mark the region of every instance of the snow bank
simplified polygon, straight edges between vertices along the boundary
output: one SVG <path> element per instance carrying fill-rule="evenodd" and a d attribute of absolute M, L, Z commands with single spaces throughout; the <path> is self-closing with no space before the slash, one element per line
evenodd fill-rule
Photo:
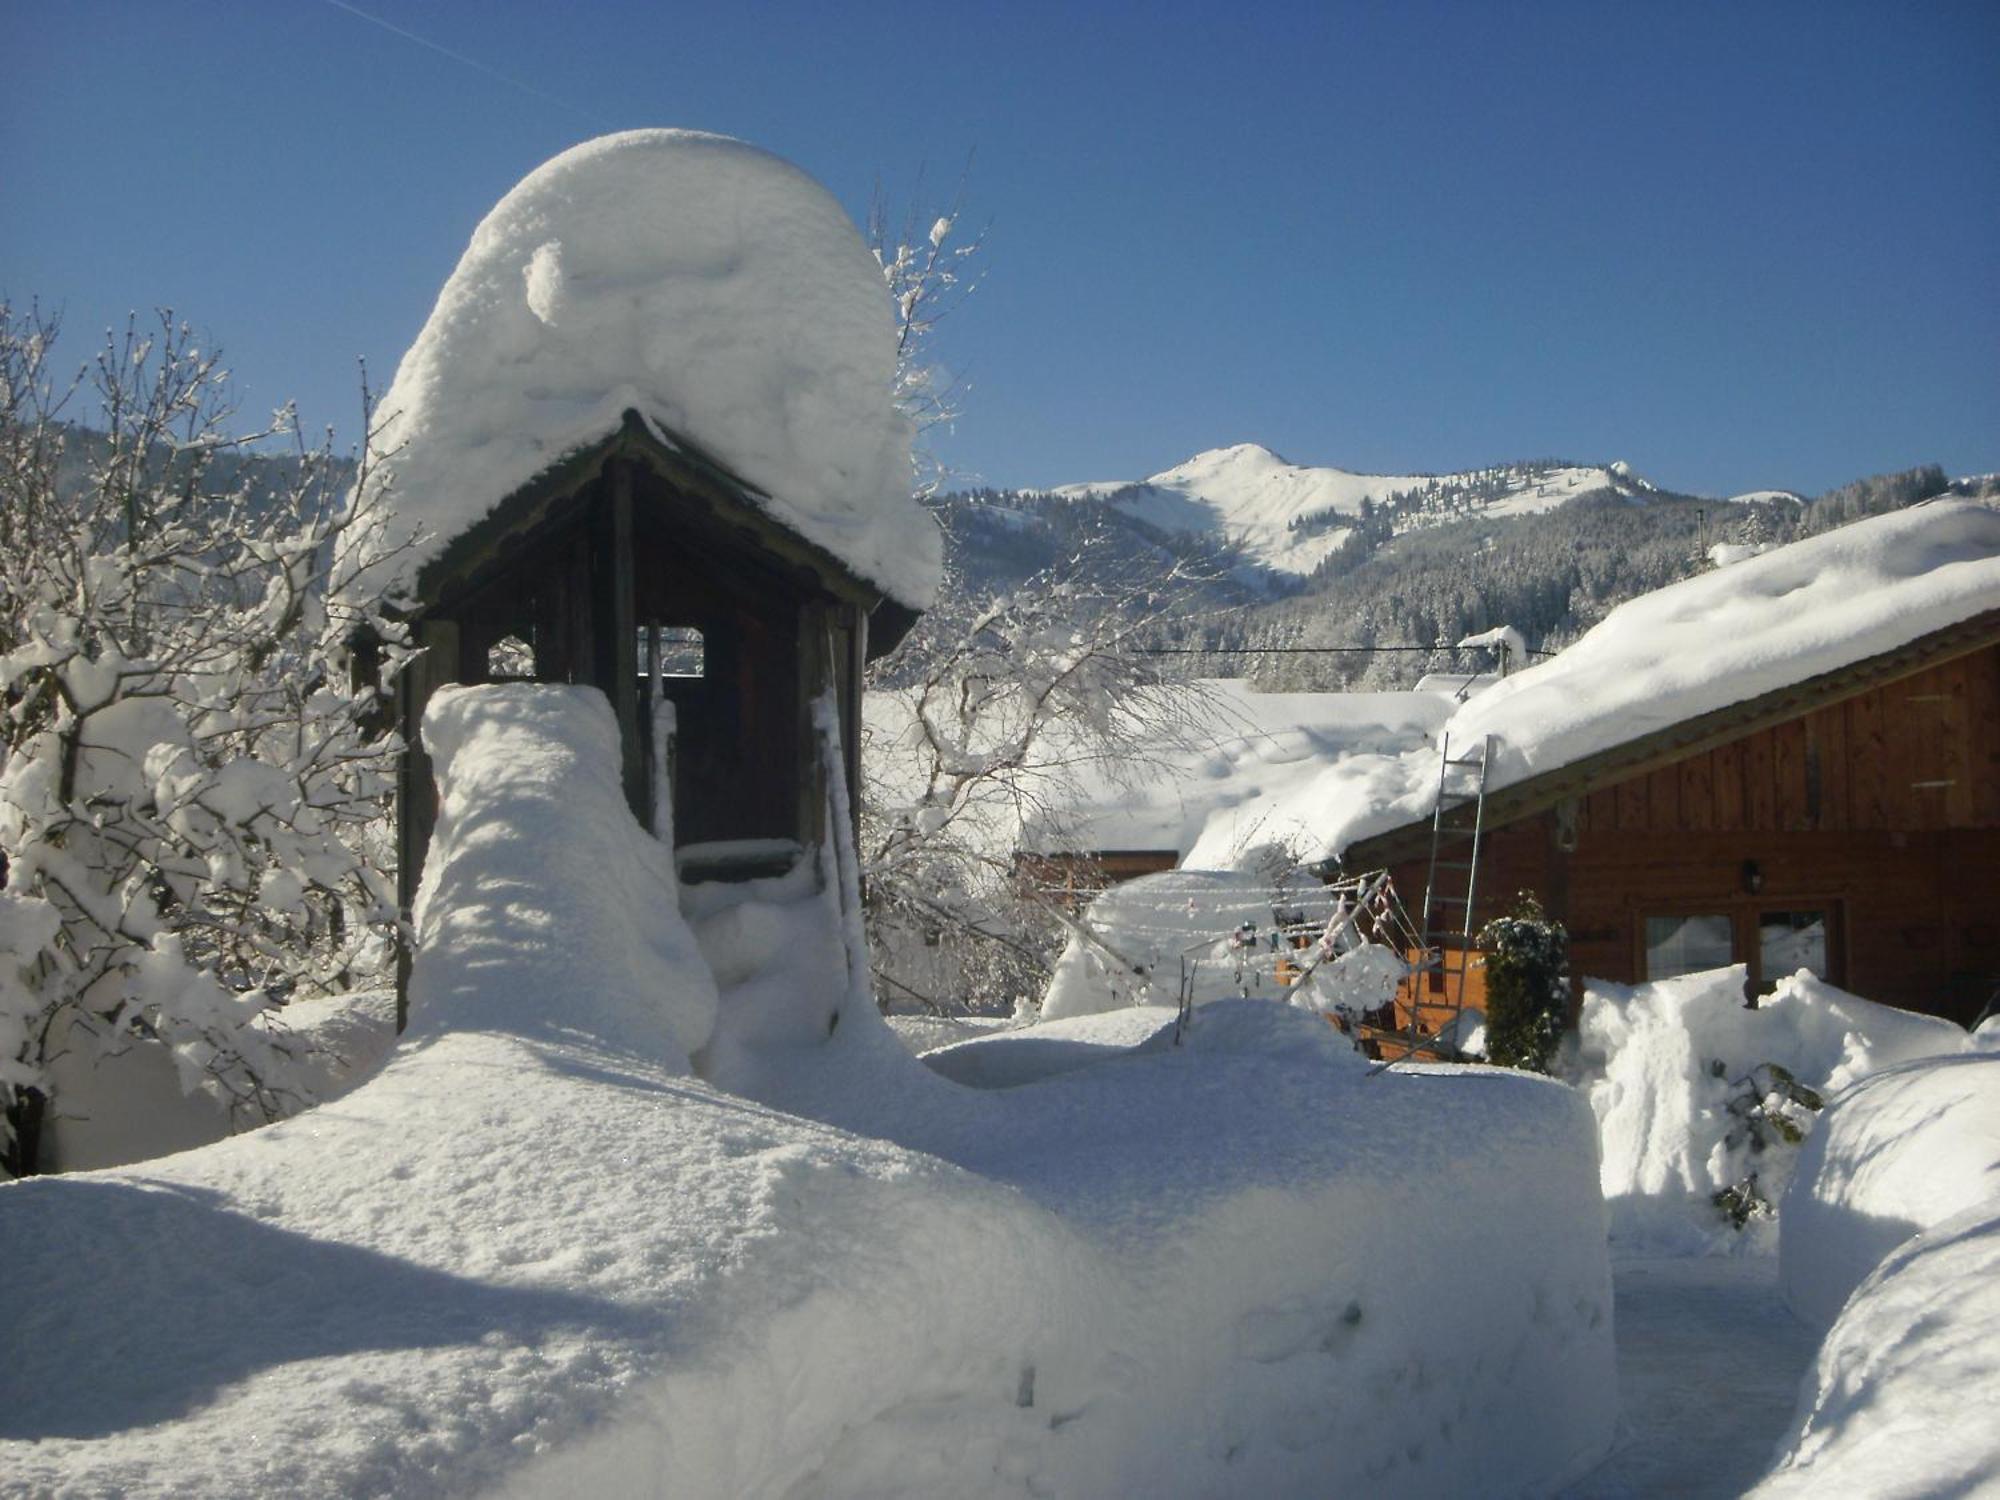
<path fill-rule="evenodd" d="M 202 1089 L 188 1089 L 168 1047 L 134 1037 L 118 1051 L 104 1054 L 66 1044 L 61 1030 L 54 1038 L 52 1072 L 60 1102 L 44 1126 L 43 1171 L 72 1172 L 133 1163 L 218 1142 L 242 1127 L 224 1104 Z M 301 1093 L 317 1101 L 331 1100 L 357 1085 L 382 1064 L 395 1040 L 395 997 L 391 989 L 292 1000 L 275 1014 Z"/>
<path fill-rule="evenodd" d="M 386 1068 L 344 1098 L 286 1123 L 137 1168 L 0 1185 L 0 1341 L 37 1357 L 0 1362 L 0 1489 L 23 1494 L 896 1496 L 1545 1492 L 1588 1467 L 1607 1445 L 1615 1412 L 1608 1275 L 1589 1114 L 1573 1091 L 1519 1075 L 1428 1068 L 1367 1077 L 1318 1018 L 1256 1002 L 1205 1007 L 1184 1041 L 1102 1046 L 1098 1060 L 1016 1088 L 967 1090 L 923 1066 L 867 1006 L 819 1037 L 735 1027 L 736 1001 L 845 995 L 836 893 L 772 880 L 678 916 L 671 864 L 625 814 L 609 711 L 584 690 L 512 686 L 443 694 L 428 719 L 443 807 L 423 894 L 411 1030 Z"/>
<path fill-rule="evenodd" d="M 2000 1489 L 2000 1424 L 1993 1421 L 1994 1351 L 2000 1344 L 2000 1202 L 1990 1186 L 1985 1202 L 1932 1225 L 1893 1251 L 1853 1294 L 1826 1336 L 1770 1475 L 1749 1494 L 1757 1500 L 1915 1500 L 1921 1497 L 1989 1495 Z"/>
<path fill-rule="evenodd" d="M 1200 1009 L 1177 1047 L 1170 1009 L 1140 1008 L 1020 1029 L 930 1055 L 985 1086 L 970 1093 L 914 1062 L 885 1029 L 846 1025 L 824 1050 L 769 1057 L 741 1086 L 760 1101 L 956 1161 L 989 1181 L 1008 1184 L 1089 1247 L 1093 1300 L 1070 1300 L 1066 1284 L 1040 1286 L 1036 1306 L 1058 1303 L 1033 1363 L 1034 1417 L 1021 1422 L 1015 1459 L 1025 1492 L 1082 1495 L 1542 1494 L 1586 1469 L 1607 1444 L 1615 1411 L 1608 1275 L 1588 1113 L 1572 1090 L 1521 1074 L 1428 1068 L 1374 1076 L 1321 1019 L 1262 1001 L 1223 1001 Z M 931 1456 L 989 1427 L 996 1392 L 983 1419 L 966 1396 L 903 1402 L 828 1457 L 810 1492 L 839 1495 L 1018 1493 Z"/>
<path fill-rule="evenodd" d="M 1594 980 L 1586 988 L 1570 1076 L 1586 1092 L 1601 1132 L 1603 1193 L 1611 1212 L 1613 1241 L 1624 1254 L 1774 1251 L 1778 1223 L 1767 1207 L 1777 1203 L 1793 1170 L 1799 1140 L 1814 1128 L 1817 1104 L 1862 1076 L 1906 1059 L 1962 1051 L 1967 1035 L 1952 1023 L 1882 1006 L 1845 993 L 1803 971 L 1785 980 L 1754 1011 L 1743 1006 L 1744 971 L 1741 966 L 1628 988 Z M 1750 1216 L 1739 1233 L 1714 1198 L 1735 1189 Z"/>
<path fill-rule="evenodd" d="M 1446 726 L 1453 742 L 1464 746 L 1489 733 L 1498 742 L 1488 788 L 1500 789 L 1689 719 L 1899 647 L 1938 629 L 2000 607 L 2000 509 L 1974 501 L 1943 498 L 1845 526 L 1658 590 L 1622 604 L 1573 646 L 1469 699 Z M 1400 756 L 1358 756 L 1275 813 L 1317 829 L 1330 856 L 1358 841 L 1428 816 L 1438 780 L 1435 745 Z"/>
<path fill-rule="evenodd" d="M 483 220 L 383 399 L 378 480 L 389 488 L 393 520 L 363 546 L 395 544 L 420 527 L 417 546 L 368 570 L 357 587 L 388 593 L 501 500 L 566 455 L 613 432 L 631 408 L 668 434 L 696 444 L 760 492 L 771 515 L 910 606 L 933 600 L 942 547 L 937 529 L 912 498 L 911 425 L 891 401 L 897 347 L 883 273 L 836 199 L 798 169 L 745 143 L 699 132 L 654 129 L 605 136 L 570 149 L 525 177 Z"/>
<path fill-rule="evenodd" d="M 1781 1206 L 1780 1282 L 1787 1302 L 1800 1318 L 1822 1329 L 1832 1323 L 1851 1293 L 1890 1251 L 1914 1234 L 2000 1195 L 2000 1055 L 1983 1051 L 1950 1058 L 1921 1060 L 1872 1075 L 1832 1102 L 1800 1153 L 1797 1169 Z"/>

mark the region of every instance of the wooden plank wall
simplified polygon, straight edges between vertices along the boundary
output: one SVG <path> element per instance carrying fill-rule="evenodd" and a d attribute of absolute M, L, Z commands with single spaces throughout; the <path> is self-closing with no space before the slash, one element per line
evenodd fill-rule
<path fill-rule="evenodd" d="M 1991 647 L 1591 793 L 1574 808 L 1574 849 L 1561 848 L 1555 811 L 1519 822 L 1490 834 L 1481 857 L 1479 920 L 1501 913 L 1519 890 L 1535 891 L 1571 928 L 1572 973 L 1631 983 L 1642 977 L 1641 926 L 1644 913 L 1832 909 L 1842 913 L 1828 978 L 1870 998 L 1969 1022 L 2000 982 L 2000 647 Z M 1402 897 L 1414 910 L 1422 898 L 1425 863 L 1414 859 L 1394 870 Z M 1754 862 L 1760 890 L 1748 891 L 1746 862 Z"/>

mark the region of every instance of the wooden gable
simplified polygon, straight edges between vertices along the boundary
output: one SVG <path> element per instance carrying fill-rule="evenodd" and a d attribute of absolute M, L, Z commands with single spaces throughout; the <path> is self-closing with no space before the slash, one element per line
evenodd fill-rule
<path fill-rule="evenodd" d="M 1481 851 L 1477 921 L 1499 915 L 1519 891 L 1533 891 L 1570 928 L 1572 974 L 1632 983 L 1648 978 L 1648 932 L 1677 919 L 1702 921 L 1759 989 L 1779 978 L 1784 923 L 1810 917 L 1820 924 L 1825 979 L 1871 998 L 1970 1023 L 2000 983 L 2000 612 L 1991 612 L 1901 649 L 1502 790 L 1487 799 L 1489 833 Z M 1349 869 L 1388 865 L 1404 891 L 1421 892 L 1427 873 L 1427 821 L 1362 842 L 1347 852 Z"/>

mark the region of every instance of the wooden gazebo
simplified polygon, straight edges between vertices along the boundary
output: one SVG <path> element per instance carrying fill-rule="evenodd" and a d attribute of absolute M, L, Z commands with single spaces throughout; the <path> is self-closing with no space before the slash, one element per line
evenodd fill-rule
<path fill-rule="evenodd" d="M 521 680 L 594 685 L 607 695 L 620 725 L 624 785 L 635 817 L 656 827 L 656 787 L 671 786 L 673 837 L 684 880 L 741 878 L 778 873 L 819 843 L 828 824 L 827 760 L 809 706 L 830 688 L 837 706 L 850 810 L 855 804 L 862 666 L 906 634 L 917 614 L 773 517 L 757 491 L 696 448 L 628 411 L 617 429 L 545 471 L 441 546 L 417 574 L 408 623 L 421 654 L 399 678 L 397 710 L 408 746 L 399 784 L 399 885 L 406 911 L 413 898 L 437 812 L 435 785 L 418 731 L 427 702 L 442 685 Z M 653 744 L 654 695 L 673 704 L 674 743 Z"/>

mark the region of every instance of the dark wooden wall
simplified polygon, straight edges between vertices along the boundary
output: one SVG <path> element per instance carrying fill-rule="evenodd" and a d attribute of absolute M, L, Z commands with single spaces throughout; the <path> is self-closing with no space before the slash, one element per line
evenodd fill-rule
<path fill-rule="evenodd" d="M 1572 973 L 1630 983 L 1643 978 L 1643 917 L 1649 913 L 1727 912 L 1737 918 L 1740 943 L 1757 910 L 1826 909 L 1840 914 L 1829 944 L 1829 980 L 1872 999 L 1969 1022 L 2000 983 L 2000 647 L 1989 647 L 1617 783 L 1489 834 L 1481 856 L 1479 919 L 1499 914 L 1520 890 L 1534 891 L 1571 930 Z M 1419 858 L 1395 867 L 1398 888 L 1412 908 L 1421 901 L 1427 863 Z"/>

